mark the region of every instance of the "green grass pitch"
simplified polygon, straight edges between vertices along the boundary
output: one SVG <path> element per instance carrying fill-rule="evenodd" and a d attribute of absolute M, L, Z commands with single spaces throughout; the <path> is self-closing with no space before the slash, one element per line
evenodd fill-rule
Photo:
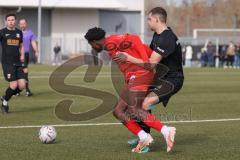
<path fill-rule="evenodd" d="M 155 141 L 151 148 L 151 152 L 144 154 L 139 154 L 131 153 L 131 148 L 126 142 L 134 136 L 121 125 L 98 126 L 56 127 L 58 135 L 55 143 L 47 145 L 39 143 L 38 135 L 39 127 L 33 128 L 2 128 L 9 126 L 30 126 L 50 124 L 78 124 L 82 123 L 86 124 L 105 123 L 117 123 L 111 112 L 89 121 L 81 122 L 68 122 L 58 119 L 54 112 L 54 109 L 57 103 L 64 99 L 70 99 L 75 100 L 70 110 L 75 113 L 86 111 L 93 108 L 102 101 L 99 100 L 80 96 L 60 94 L 51 89 L 49 85 L 49 76 L 55 68 L 47 65 L 30 65 L 30 83 L 34 96 L 32 97 L 26 97 L 24 92 L 18 97 L 13 97 L 10 103 L 10 112 L 8 115 L 0 114 L 0 160 L 74 160 L 125 160 L 129 159 L 138 160 L 166 159 L 179 160 L 224 159 L 240 160 L 240 120 L 236 121 L 187 123 L 172 123 L 177 128 L 176 143 L 174 149 L 171 153 L 166 153 L 166 149 L 164 141 L 161 135 L 153 130 L 151 131 Z M 154 111 L 155 115 L 165 121 L 231 119 L 240 118 L 240 70 L 229 69 L 193 68 L 184 70 L 185 76 L 185 81 L 183 89 L 175 96 L 171 100 L 166 109 L 160 104 Z M 76 85 L 83 85 L 101 90 L 107 91 L 116 95 L 109 76 L 107 76 L 110 70 L 108 67 L 103 67 L 103 72 L 105 76 L 99 76 L 95 82 L 88 84 L 82 80 L 86 67 L 82 67 L 71 73 L 73 76 L 66 79 L 66 83 Z M 0 93 L 3 94 L 8 84 L 1 77 L 0 82 Z"/>

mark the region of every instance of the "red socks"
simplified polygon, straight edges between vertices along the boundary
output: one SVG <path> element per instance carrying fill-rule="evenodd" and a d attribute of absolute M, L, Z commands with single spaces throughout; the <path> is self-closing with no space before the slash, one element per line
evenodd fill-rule
<path fill-rule="evenodd" d="M 138 134 L 142 129 L 136 122 L 135 120 L 129 120 L 129 121 L 125 123 L 125 125 L 128 129 L 128 130 L 132 132 L 133 134 L 138 135 Z"/>
<path fill-rule="evenodd" d="M 148 113 L 147 116 L 143 121 L 146 125 L 154 129 L 155 129 L 160 132 L 162 128 L 164 125 L 162 124 L 160 120 L 156 119 L 152 114 Z"/>
<path fill-rule="evenodd" d="M 161 132 L 162 127 L 164 126 L 161 122 L 161 121 L 155 118 L 152 114 L 148 113 L 146 118 L 143 121 L 146 125 L 152 128 L 158 130 L 156 131 Z M 128 129 L 130 131 L 134 134 L 137 135 L 142 129 L 135 120 L 129 120 L 129 121 L 125 123 L 125 125 Z"/>

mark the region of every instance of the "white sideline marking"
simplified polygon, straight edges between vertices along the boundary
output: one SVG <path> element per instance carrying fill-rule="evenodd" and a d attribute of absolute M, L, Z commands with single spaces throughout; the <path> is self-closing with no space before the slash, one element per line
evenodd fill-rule
<path fill-rule="evenodd" d="M 41 79 L 50 78 L 50 75 L 41 75 L 43 76 L 39 75 L 41 76 L 29 76 L 30 79 Z M 108 74 L 110 75 L 98 75 L 97 78 L 100 78 L 98 77 L 102 78 L 117 77 L 122 77 L 122 75 L 114 75 Z M 85 76 L 83 75 L 70 75 L 65 78 L 82 78 Z M 2 79 L 3 81 L 4 77 L 0 77 L 0 79 Z M 89 75 L 89 77 L 92 77 L 94 75 Z"/>
<path fill-rule="evenodd" d="M 181 121 L 167 121 L 162 123 L 169 123 L 173 124 L 180 123 L 196 123 L 213 122 L 219 122 L 236 121 L 240 121 L 240 118 L 237 118 L 233 119 L 219 119 L 203 120 L 197 120 Z M 59 127 L 71 127 L 88 126 L 106 126 L 119 125 L 122 123 L 88 123 L 84 124 L 66 124 L 52 125 L 50 126 Z M 43 126 L 41 125 L 27 125 L 25 126 L 4 126 L 0 127 L 0 129 L 13 129 L 30 128 L 39 128 Z"/>
<path fill-rule="evenodd" d="M 120 75 L 114 75 L 108 74 L 110 75 L 99 75 L 95 77 L 100 78 L 98 77 L 102 78 L 115 77 L 122 77 L 122 75 L 118 74 Z M 50 78 L 50 74 L 49 76 L 45 75 L 46 76 L 29 76 L 29 78 L 35 79 L 46 78 Z M 83 75 L 70 75 L 65 78 L 82 78 L 85 76 Z M 93 75 L 88 75 L 88 77 L 93 77 Z"/>

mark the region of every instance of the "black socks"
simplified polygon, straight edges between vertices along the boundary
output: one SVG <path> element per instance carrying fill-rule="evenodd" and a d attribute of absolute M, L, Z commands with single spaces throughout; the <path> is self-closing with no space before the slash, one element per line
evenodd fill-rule
<path fill-rule="evenodd" d="M 16 92 L 16 90 L 12 90 L 9 86 L 5 92 L 4 100 L 5 99 L 7 101 L 9 101 L 11 98 Z"/>

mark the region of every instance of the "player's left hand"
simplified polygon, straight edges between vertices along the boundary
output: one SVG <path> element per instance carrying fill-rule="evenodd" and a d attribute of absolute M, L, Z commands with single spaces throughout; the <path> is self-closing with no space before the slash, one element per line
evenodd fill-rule
<path fill-rule="evenodd" d="M 20 60 L 23 64 L 24 60 L 24 55 L 21 55 L 20 58 Z"/>
<path fill-rule="evenodd" d="M 127 61 L 128 55 L 126 52 L 117 52 L 116 56 L 112 59 L 115 61 L 118 62 L 126 62 Z"/>

